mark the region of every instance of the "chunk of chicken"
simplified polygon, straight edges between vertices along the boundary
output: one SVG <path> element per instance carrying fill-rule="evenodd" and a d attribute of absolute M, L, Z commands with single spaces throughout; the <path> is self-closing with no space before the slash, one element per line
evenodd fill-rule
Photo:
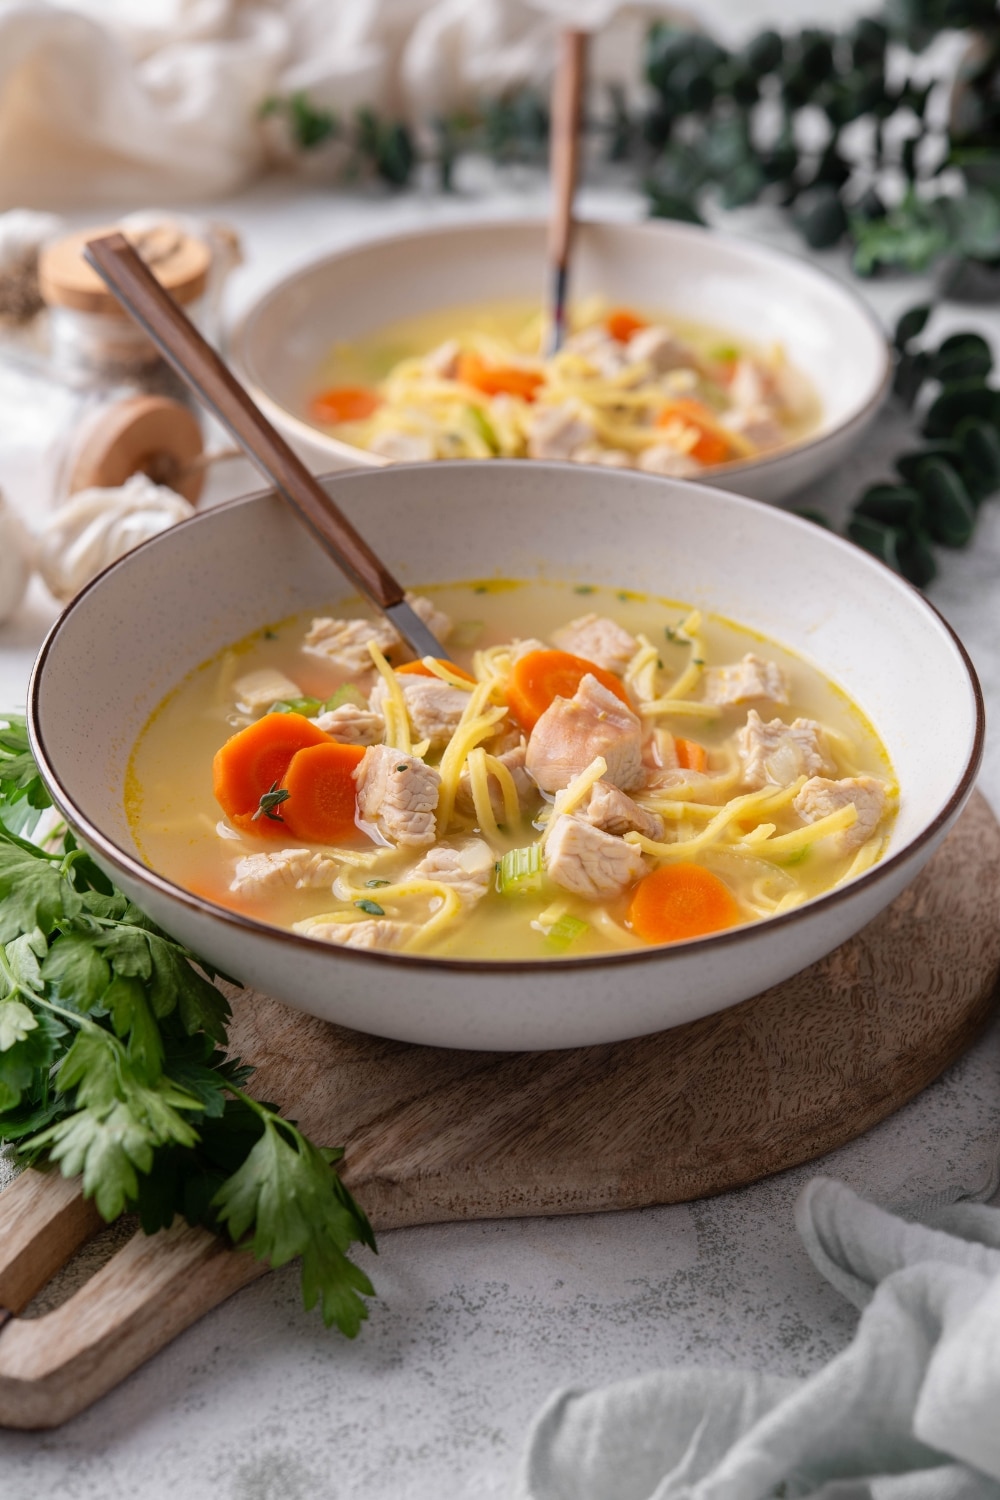
<path fill-rule="evenodd" d="M 564 343 L 565 350 L 582 356 L 595 371 L 606 379 L 610 379 L 620 372 L 628 364 L 628 356 L 622 344 L 611 336 L 603 324 L 597 323 L 574 334 Z"/>
<path fill-rule="evenodd" d="M 433 440 L 429 436 L 393 431 L 384 431 L 375 435 L 369 444 L 370 451 L 394 462 L 422 462 L 434 459 L 436 455 Z"/>
<path fill-rule="evenodd" d="M 400 637 L 387 620 L 380 621 L 318 617 L 313 620 L 305 638 L 303 649 L 309 654 L 320 657 L 349 677 L 363 677 L 372 671 L 373 663 L 368 647 L 369 642 L 373 642 L 383 654 L 389 655 L 400 648 Z"/>
<path fill-rule="evenodd" d="M 694 477 L 702 471 L 703 466 L 689 454 L 682 453 L 667 443 L 656 443 L 643 449 L 637 460 L 637 467 L 643 472 L 682 479 Z"/>
<path fill-rule="evenodd" d="M 737 733 L 737 749 L 743 768 L 743 785 L 749 790 L 758 790 L 767 785 L 786 787 L 803 775 L 814 776 L 834 768 L 824 748 L 822 727 L 814 721 L 797 717 L 790 726 L 776 718 L 767 723 L 763 722 L 756 710 L 750 709 L 746 723 Z"/>
<path fill-rule="evenodd" d="M 351 677 L 362 677 L 372 669 L 372 659 L 367 646 L 372 641 L 387 658 L 399 660 L 409 659 L 412 655 L 393 626 L 386 619 L 374 620 L 344 619 L 316 617 L 306 634 L 303 648 L 307 653 L 322 657 Z M 447 640 L 452 628 L 451 619 L 428 599 L 408 592 L 404 597 L 418 616 L 441 642 Z"/>
<path fill-rule="evenodd" d="M 338 923 L 315 918 L 294 924 L 293 930 L 318 940 L 356 949 L 389 951 L 401 949 L 419 930 L 419 924 L 386 918 L 365 919 L 354 922 Z"/>
<path fill-rule="evenodd" d="M 382 716 L 368 708 L 346 703 L 335 709 L 320 714 L 314 721 L 319 728 L 341 743 L 364 746 L 380 743 L 385 735 L 385 722 Z"/>
<path fill-rule="evenodd" d="M 840 852 L 845 854 L 855 852 L 872 836 L 885 813 L 887 802 L 884 784 L 876 778 L 864 776 L 833 781 L 815 775 L 801 788 L 792 805 L 805 823 L 813 823 L 849 804 L 853 804 L 857 813 L 856 822 L 835 836 Z"/>
<path fill-rule="evenodd" d="M 526 744 L 522 738 L 519 743 L 494 756 L 510 772 L 517 794 L 519 806 L 522 812 L 538 800 L 538 794 L 536 784 L 525 768 Z M 464 770 L 459 780 L 455 805 L 458 812 L 469 817 L 475 816 L 475 807 L 468 770 Z M 499 781 L 495 774 L 488 772 L 487 781 L 491 807 L 495 818 L 501 823 L 505 817 L 505 805 Z"/>
<path fill-rule="evenodd" d="M 235 681 L 233 689 L 238 709 L 248 713 L 258 713 L 269 708 L 274 703 L 282 700 L 295 699 L 302 696 L 300 687 L 283 673 L 274 668 L 262 668 L 242 676 Z"/>
<path fill-rule="evenodd" d="M 638 848 L 574 815 L 561 815 L 556 817 L 544 845 L 544 860 L 549 877 L 564 889 L 591 900 L 607 900 L 619 896 L 645 873 L 643 857 Z"/>
<path fill-rule="evenodd" d="M 744 438 L 758 450 L 765 451 L 779 447 L 787 441 L 786 433 L 770 407 L 762 405 L 727 414 L 720 421 L 729 430 Z"/>
<path fill-rule="evenodd" d="M 641 807 L 625 793 L 602 779 L 593 785 L 586 805 L 580 809 L 580 815 L 596 827 L 609 834 L 621 836 L 630 831 L 635 831 L 650 839 L 659 840 L 663 838 L 664 826 L 662 818 Z"/>
<path fill-rule="evenodd" d="M 633 466 L 631 455 L 623 449 L 605 448 L 595 444 L 586 444 L 574 449 L 569 456 L 573 462 L 612 468 L 629 468 Z"/>
<path fill-rule="evenodd" d="M 756 361 L 747 356 L 741 356 L 737 363 L 727 391 L 734 407 L 744 411 L 759 407 L 767 402 L 770 391 L 770 382 L 766 374 Z"/>
<path fill-rule="evenodd" d="M 404 596 L 405 600 L 433 634 L 442 643 L 448 640 L 453 628 L 452 621 L 446 613 L 440 610 L 426 597 L 407 591 Z"/>
<path fill-rule="evenodd" d="M 457 340 L 449 339 L 437 347 L 424 357 L 422 364 L 423 373 L 435 379 L 452 380 L 457 378 L 461 348 Z"/>
<path fill-rule="evenodd" d="M 722 707 L 756 701 L 766 701 L 778 704 L 787 704 L 788 690 L 785 674 L 777 664 L 763 659 L 752 653 L 747 653 L 740 662 L 706 669 L 702 678 L 704 701 Z"/>
<path fill-rule="evenodd" d="M 453 888 L 464 906 L 471 906 L 481 899 L 495 882 L 495 856 L 489 845 L 483 839 L 473 839 L 458 845 L 440 844 L 429 850 L 409 873 L 408 878 L 422 878 L 439 882 Z"/>
<path fill-rule="evenodd" d="M 556 697 L 534 725 L 528 744 L 525 767 L 544 792 L 555 792 L 565 787 L 598 756 L 603 756 L 608 765 L 604 778 L 622 790 L 632 790 L 644 782 L 645 772 L 642 762 L 642 728 L 639 719 L 626 704 L 588 672 L 582 679 L 573 699 Z"/>
<path fill-rule="evenodd" d="M 452 736 L 469 702 L 469 692 L 454 687 L 440 679 L 416 674 L 401 674 L 397 679 L 405 701 L 408 715 L 417 739 L 429 739 L 433 748 L 442 748 Z M 383 714 L 388 690 L 381 676 L 374 686 L 369 700 L 371 708 L 376 715 Z"/>
<path fill-rule="evenodd" d="M 568 460 L 575 449 L 591 442 L 595 436 L 594 428 L 588 419 L 578 413 L 574 407 L 566 403 L 540 408 L 532 418 L 528 431 L 528 444 L 529 456 L 536 459 Z"/>
<path fill-rule="evenodd" d="M 383 837 L 394 844 L 417 847 L 433 844 L 435 837 L 435 818 L 440 786 L 440 774 L 421 760 L 384 745 L 375 745 L 368 748 L 353 774 L 358 790 L 358 809 L 362 819 L 374 824 Z"/>
<path fill-rule="evenodd" d="M 648 366 L 659 375 L 678 368 L 697 368 L 697 357 L 694 350 L 663 325 L 652 325 L 635 332 L 627 344 L 628 363 L 640 363 Z"/>
<path fill-rule="evenodd" d="M 257 853 L 241 858 L 236 865 L 233 880 L 229 888 L 232 892 L 246 896 L 260 896 L 284 889 L 314 889 L 331 888 L 338 871 L 337 862 L 329 856 L 304 848 L 289 848 L 278 851 Z"/>
<path fill-rule="evenodd" d="M 593 662 L 606 670 L 621 676 L 638 649 L 638 642 L 630 633 L 612 619 L 589 613 L 575 619 L 553 633 L 552 640 L 559 649 Z"/>

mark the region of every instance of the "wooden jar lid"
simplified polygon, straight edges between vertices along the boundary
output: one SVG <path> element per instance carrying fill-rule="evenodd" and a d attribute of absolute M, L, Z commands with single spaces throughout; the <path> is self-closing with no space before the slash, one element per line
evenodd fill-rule
<path fill-rule="evenodd" d="M 95 226 L 65 237 L 43 248 L 39 258 L 39 283 L 42 296 L 47 304 L 88 312 L 127 317 L 126 313 L 97 272 L 83 259 L 85 242 L 113 231 L 117 226 Z M 168 222 L 142 231 L 129 231 L 126 236 L 165 288 L 182 304 L 192 302 L 205 290 L 212 254 L 205 243 Z"/>
<path fill-rule="evenodd" d="M 198 463 L 204 447 L 201 429 L 195 414 L 183 404 L 164 396 L 150 395 L 127 398 L 102 409 L 82 427 L 68 473 L 68 492 L 72 494 L 87 488 L 115 488 L 124 484 L 133 474 L 144 473 L 153 481 L 173 489 L 195 505 L 203 488 L 204 470 Z"/>

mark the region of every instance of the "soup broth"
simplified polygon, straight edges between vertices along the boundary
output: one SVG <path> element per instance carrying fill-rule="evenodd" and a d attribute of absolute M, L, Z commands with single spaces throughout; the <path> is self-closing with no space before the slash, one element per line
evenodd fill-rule
<path fill-rule="evenodd" d="M 334 620 L 301 617 L 270 624 L 197 669 L 157 708 L 135 746 L 128 773 L 127 812 L 139 852 L 153 870 L 225 907 L 332 942 L 428 955 L 488 959 L 559 959 L 684 939 L 784 912 L 859 874 L 884 853 L 896 793 L 886 753 L 864 715 L 832 682 L 798 656 L 718 615 L 695 612 L 682 603 L 600 588 L 491 580 L 424 589 L 432 629 L 447 630 L 454 664 L 414 666 L 359 605 Z M 421 794 L 392 804 L 394 777 Z"/>
<path fill-rule="evenodd" d="M 787 362 L 780 347 L 765 348 L 720 329 L 675 316 L 615 308 L 594 297 L 574 309 L 568 340 L 557 354 L 544 356 L 544 322 L 537 306 L 527 301 L 508 301 L 447 309 L 398 321 L 356 341 L 337 345 L 316 380 L 309 408 L 312 419 L 345 441 L 396 460 L 493 456 L 567 459 L 690 477 L 705 469 L 754 457 L 801 440 L 819 423 L 819 404 L 810 381 Z"/>

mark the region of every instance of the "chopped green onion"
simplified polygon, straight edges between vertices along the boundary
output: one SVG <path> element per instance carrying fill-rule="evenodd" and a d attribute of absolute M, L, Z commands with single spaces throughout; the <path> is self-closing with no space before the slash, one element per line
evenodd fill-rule
<path fill-rule="evenodd" d="M 495 456 L 501 452 L 501 445 L 496 432 L 483 409 L 475 404 L 467 408 L 473 425 L 486 445 Z"/>
<path fill-rule="evenodd" d="M 518 895 L 537 892 L 541 889 L 542 869 L 542 856 L 540 844 L 508 850 L 502 857 L 499 870 L 498 889 L 501 895 Z"/>
<path fill-rule="evenodd" d="M 315 717 L 323 708 L 322 701 L 313 697 L 304 696 L 303 697 L 286 700 L 278 700 L 270 706 L 269 713 L 296 713 L 308 717 Z"/>
<path fill-rule="evenodd" d="M 580 585 L 574 587 L 574 593 L 581 595 L 587 595 L 594 592 L 594 587 L 590 585 Z"/>
<path fill-rule="evenodd" d="M 392 883 L 385 879 L 377 878 L 373 878 L 365 881 L 366 887 L 371 888 L 383 887 Z"/>
<path fill-rule="evenodd" d="M 550 929 L 546 937 L 547 943 L 552 947 L 561 951 L 566 949 L 589 928 L 589 924 L 584 920 L 567 913 L 558 919 Z"/>
<path fill-rule="evenodd" d="M 384 908 L 374 901 L 366 898 L 358 900 L 353 903 L 357 908 L 369 915 L 375 917 L 380 917 L 385 915 Z"/>
<path fill-rule="evenodd" d="M 323 711 L 330 712 L 348 704 L 360 708 L 367 707 L 367 701 L 360 689 L 354 683 L 345 683 L 322 705 Z"/>
<path fill-rule="evenodd" d="M 737 346 L 731 345 L 720 345 L 713 349 L 710 357 L 718 361 L 725 362 L 736 360 L 740 357 L 741 352 Z"/>

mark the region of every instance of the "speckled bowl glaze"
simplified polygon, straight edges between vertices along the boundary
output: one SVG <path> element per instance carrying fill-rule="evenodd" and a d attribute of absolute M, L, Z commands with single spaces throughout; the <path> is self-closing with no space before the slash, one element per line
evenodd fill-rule
<path fill-rule="evenodd" d="M 124 782 L 129 753 L 150 712 L 191 669 L 262 624 L 308 608 L 327 612 L 351 592 L 333 566 L 272 494 L 250 496 L 182 523 L 114 564 L 77 597 L 54 627 L 37 661 L 30 690 L 29 718 L 33 746 L 57 804 L 103 867 L 153 918 L 225 971 L 306 1011 L 351 1027 L 409 1041 L 465 1048 L 546 1049 L 612 1041 L 688 1022 L 753 995 L 815 961 L 857 931 L 900 892 L 930 856 L 965 803 L 982 753 L 982 697 L 968 658 L 953 633 L 918 593 L 862 551 L 786 512 L 704 487 L 626 472 L 500 461 L 401 467 L 331 476 L 328 490 L 407 584 L 485 577 L 548 577 L 643 590 L 713 608 L 791 647 L 831 676 L 868 714 L 890 752 L 901 788 L 900 810 L 886 858 L 854 883 L 776 919 L 670 947 L 543 962 L 471 962 L 341 949 L 279 930 L 209 904 L 149 870 L 138 854 L 124 813 Z"/>
<path fill-rule="evenodd" d="M 886 338 L 861 299 L 848 288 L 804 260 L 739 238 L 684 224 L 650 221 L 632 224 L 582 223 L 574 244 L 573 293 L 580 298 L 596 293 L 626 304 L 713 325 L 726 334 L 761 344 L 782 343 L 791 361 L 814 381 L 823 412 L 817 429 L 804 440 L 769 457 L 723 466 L 707 476 L 713 485 L 774 503 L 832 469 L 871 423 L 889 387 L 890 361 Z M 309 420 L 308 409 L 333 345 L 367 335 L 401 318 L 486 301 L 542 297 L 546 226 L 532 220 L 454 226 L 376 240 L 314 261 L 280 281 L 253 306 L 234 335 L 231 351 L 256 399 L 317 473 L 348 466 L 382 467 L 389 461 L 332 437 Z"/>

